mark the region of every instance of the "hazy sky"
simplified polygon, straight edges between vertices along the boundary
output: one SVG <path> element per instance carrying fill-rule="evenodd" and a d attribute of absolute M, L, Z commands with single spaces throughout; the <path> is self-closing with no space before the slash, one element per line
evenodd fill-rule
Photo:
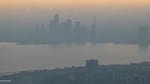
<path fill-rule="evenodd" d="M 49 23 L 49 22 L 54 14 L 58 13 L 61 15 L 61 19 L 64 20 L 67 18 L 72 18 L 76 20 L 80 20 L 84 22 L 86 22 L 90 21 L 93 16 L 95 16 L 99 19 L 97 20 L 102 22 L 102 24 L 108 22 L 108 21 L 116 23 L 126 23 L 124 24 L 131 23 L 145 23 L 146 21 L 147 25 L 150 21 L 149 22 L 150 8 L 150 1 L 148 0 L 0 0 L 0 12 L 1 12 L 0 16 L 0 20 L 1 24 L 16 24 L 43 23 Z"/>
<path fill-rule="evenodd" d="M 0 0 L 0 29 L 5 28 L 31 28 L 26 26 L 36 26 L 34 25 L 43 23 L 48 25 L 54 14 L 58 13 L 60 16 L 61 20 L 66 20 L 66 18 L 71 18 L 74 20 L 81 20 L 83 24 L 84 23 L 91 23 L 93 15 L 94 16 L 96 16 L 98 25 L 102 26 L 106 26 L 107 29 L 108 25 L 111 29 L 112 25 L 116 25 L 122 27 L 131 25 L 137 25 L 150 24 L 150 0 Z M 26 47 L 7 47 L 9 48 L 4 47 L 0 47 L 0 61 L 1 59 L 0 64 L 1 68 L 0 72 L 10 71 L 14 71 L 30 69 L 40 68 L 41 65 L 43 68 L 51 66 L 55 67 L 70 65 L 82 65 L 85 60 L 88 57 L 94 56 L 99 59 L 103 59 L 105 59 L 101 61 L 106 64 L 115 63 L 127 63 L 133 61 L 144 61 L 149 60 L 149 57 L 137 57 L 135 56 L 139 55 L 138 50 L 135 46 L 121 47 L 102 47 L 98 46 L 91 48 L 82 47 L 80 48 L 73 47 L 65 49 L 63 47 L 56 50 L 52 48 L 46 47 L 38 48 L 40 47 L 28 47 L 24 46 Z M 90 50 L 94 48 L 95 49 L 96 47 L 96 51 L 94 50 Z M 100 57 L 100 55 L 105 56 L 101 58 Z M 67 61 L 64 59 L 68 59 Z M 70 51 L 69 53 L 67 52 Z"/>
<path fill-rule="evenodd" d="M 44 8 L 60 9 L 64 9 L 68 8 L 67 9 L 71 8 L 88 10 L 95 10 L 101 8 L 102 6 L 104 10 L 107 9 L 111 9 L 113 7 L 119 7 L 117 8 L 128 7 L 135 8 L 136 6 L 136 10 L 137 9 L 149 6 L 150 2 L 149 0 L 0 0 L 0 7 L 1 11 L 9 11 L 13 12 L 15 10 L 21 10 L 30 8 L 34 7 L 41 8 L 39 7 Z"/>

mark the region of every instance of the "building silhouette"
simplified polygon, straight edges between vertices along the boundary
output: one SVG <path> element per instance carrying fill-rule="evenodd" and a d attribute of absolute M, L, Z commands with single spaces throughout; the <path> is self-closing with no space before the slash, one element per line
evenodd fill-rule
<path fill-rule="evenodd" d="M 57 13 L 54 17 L 54 22 L 57 26 L 59 23 L 59 15 Z"/>
<path fill-rule="evenodd" d="M 89 59 L 91 60 L 86 60 L 86 67 L 88 72 L 93 73 L 97 72 L 99 64 L 98 60 L 94 59 Z"/>
<path fill-rule="evenodd" d="M 86 61 L 86 66 L 72 67 L 58 68 L 50 70 L 41 70 L 29 71 L 25 71 L 8 75 L 4 75 L 0 76 L 0 79 L 5 80 L 11 79 L 12 81 L 12 82 L 8 84 L 150 84 L 150 62 L 134 63 L 120 65 L 120 64 L 102 65 L 98 65 L 98 60 L 92 59 Z"/>
<path fill-rule="evenodd" d="M 66 29 L 69 34 L 72 30 L 72 20 L 71 19 L 67 19 L 66 24 Z"/>
<path fill-rule="evenodd" d="M 96 24 L 96 17 L 93 17 L 93 21 L 91 31 L 91 38 L 92 42 L 96 42 L 97 38 L 97 34 L 95 33 L 97 33 Z"/>
<path fill-rule="evenodd" d="M 139 46 L 143 47 L 141 46 L 145 47 L 149 45 L 149 27 L 146 25 L 140 28 L 139 29 L 139 34 L 138 32 L 139 36 Z"/>
<path fill-rule="evenodd" d="M 91 44 L 101 43 L 105 43 L 109 42 L 118 43 L 137 44 L 141 47 L 146 47 L 148 46 L 150 41 L 149 36 L 149 29 L 147 25 L 144 26 L 138 29 L 138 35 L 137 32 L 135 30 L 137 30 L 137 28 L 133 31 L 133 30 L 129 32 L 130 31 L 125 31 L 118 32 L 114 30 L 108 32 L 103 29 L 99 30 L 97 24 L 96 19 L 96 17 L 93 17 L 92 23 L 90 27 L 87 27 L 84 25 L 79 21 L 72 22 L 74 21 L 71 19 L 67 19 L 66 21 L 62 22 L 60 22 L 59 15 L 57 14 L 55 14 L 49 25 L 49 28 L 46 27 L 46 25 L 41 24 L 39 24 L 37 29 L 36 27 L 36 32 L 37 32 L 34 38 L 38 39 L 39 37 L 39 40 L 35 40 L 34 44 L 35 43 L 39 43 L 38 42 L 43 39 L 40 38 L 45 38 L 44 40 L 48 42 L 45 42 L 50 44 L 53 43 L 59 43 L 59 44 L 63 43 L 72 44 L 72 43 L 83 44 L 89 42 L 93 43 Z M 43 34 L 38 33 L 44 31 L 46 31 L 46 32 L 43 32 Z M 49 30 L 48 33 L 47 30 L 48 30 Z M 112 33 L 113 32 L 115 33 Z"/>
<path fill-rule="evenodd" d="M 78 30 L 80 27 L 80 21 L 76 21 L 76 24 L 75 26 Z"/>

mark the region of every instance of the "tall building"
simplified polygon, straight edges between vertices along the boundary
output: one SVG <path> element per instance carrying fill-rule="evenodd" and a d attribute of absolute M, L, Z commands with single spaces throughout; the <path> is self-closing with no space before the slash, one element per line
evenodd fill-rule
<path fill-rule="evenodd" d="M 40 30 L 39 27 L 39 24 L 36 24 L 36 30 L 35 30 L 37 34 Z"/>
<path fill-rule="evenodd" d="M 72 20 L 70 19 L 68 19 L 66 23 L 67 31 L 70 32 L 71 32 L 72 26 Z"/>
<path fill-rule="evenodd" d="M 94 17 L 93 20 L 93 22 L 91 30 L 91 39 L 92 41 L 96 41 L 97 38 L 95 37 L 97 36 L 96 33 L 96 17 Z"/>
<path fill-rule="evenodd" d="M 95 36 L 96 32 L 96 17 L 93 18 L 92 31 L 91 29 L 92 34 L 94 34 Z"/>
<path fill-rule="evenodd" d="M 86 67 L 87 71 L 93 73 L 93 72 L 97 72 L 98 70 L 99 63 L 98 60 L 92 59 L 91 60 L 87 60 L 86 63 Z"/>
<path fill-rule="evenodd" d="M 57 13 L 54 17 L 54 22 L 55 24 L 59 24 L 59 15 Z"/>
<path fill-rule="evenodd" d="M 59 21 L 59 15 L 57 13 L 54 17 L 54 18 L 51 22 L 49 26 L 49 31 L 52 32 L 57 32 L 59 28 L 59 24 L 60 26 Z"/>
<path fill-rule="evenodd" d="M 75 26 L 75 28 L 80 29 L 81 23 L 80 25 L 80 21 L 76 21 Z"/>
<path fill-rule="evenodd" d="M 139 34 L 138 32 L 139 36 L 139 46 L 148 46 L 149 42 L 149 30 L 148 26 L 144 26 L 140 28 L 139 29 Z"/>
<path fill-rule="evenodd" d="M 41 24 L 41 32 L 44 32 L 44 24 Z"/>

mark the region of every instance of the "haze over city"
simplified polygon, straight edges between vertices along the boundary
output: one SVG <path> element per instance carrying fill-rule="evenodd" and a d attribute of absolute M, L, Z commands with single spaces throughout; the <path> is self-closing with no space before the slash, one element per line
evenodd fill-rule
<path fill-rule="evenodd" d="M 0 72 L 12 72 L 26 70 L 43 69 L 70 66 L 75 65 L 83 65 L 86 59 L 94 58 L 99 59 L 101 64 L 127 64 L 131 62 L 141 62 L 150 60 L 149 55 L 149 46 L 150 38 L 149 40 L 150 14 L 150 0 L 0 0 L 0 45 Z M 71 32 L 66 31 L 62 33 L 57 32 L 60 28 L 64 31 L 66 27 L 62 27 L 62 24 L 66 24 L 71 18 L 72 28 Z M 78 33 L 75 30 L 78 24 L 80 24 L 79 28 L 83 29 L 84 33 L 82 32 Z M 97 27 L 92 34 L 93 23 Z M 65 43 L 61 45 L 50 45 L 57 43 Z M 144 43 L 144 49 L 138 46 Z M 59 23 L 55 22 L 57 20 L 56 16 L 59 17 Z M 50 29 L 54 29 L 52 34 Z M 55 25 L 52 28 L 50 24 Z M 142 31 L 141 28 L 146 28 Z M 55 27 L 56 25 L 60 27 Z M 49 45 L 44 45 L 46 44 L 51 44 Z M 55 28 L 59 28 L 58 30 Z"/>
<path fill-rule="evenodd" d="M 1 7 L 0 5 L 1 14 L 0 19 L 1 17 L 1 25 L 9 24 L 9 26 L 7 25 L 7 27 L 13 27 L 13 28 L 23 26 L 30 25 L 30 27 L 38 23 L 50 23 L 48 22 L 52 19 L 53 15 L 57 13 L 61 15 L 61 20 L 65 21 L 67 17 L 77 20 L 82 20 L 80 21 L 86 24 L 91 23 L 91 20 L 93 16 L 96 16 L 97 18 L 98 24 L 103 27 L 105 26 L 111 28 L 109 27 L 113 24 L 116 25 L 124 25 L 122 26 L 129 25 L 135 25 L 139 24 L 138 26 L 142 24 L 148 24 L 149 20 L 150 9 L 149 5 L 150 1 L 146 0 L 99 0 L 52 0 L 2 0 L 0 1 Z M 111 23 L 110 26 L 106 25 L 110 23 Z"/>

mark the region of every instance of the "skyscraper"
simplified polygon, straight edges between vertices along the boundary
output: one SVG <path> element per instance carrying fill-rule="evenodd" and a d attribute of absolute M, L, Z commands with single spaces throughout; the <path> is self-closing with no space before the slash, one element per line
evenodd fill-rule
<path fill-rule="evenodd" d="M 57 13 L 54 17 L 54 18 L 51 22 L 49 26 L 49 31 L 53 32 L 57 32 L 59 29 L 60 24 L 59 23 L 59 15 Z"/>
<path fill-rule="evenodd" d="M 96 17 L 93 18 L 92 31 L 91 29 L 92 34 L 96 34 Z"/>
<path fill-rule="evenodd" d="M 72 24 L 72 20 L 70 19 L 68 19 L 66 23 L 67 31 L 70 32 L 71 32 Z"/>
<path fill-rule="evenodd" d="M 140 28 L 139 29 L 139 34 L 138 32 L 139 36 L 139 46 L 148 46 L 149 42 L 149 29 L 147 25 L 144 26 Z"/>
<path fill-rule="evenodd" d="M 78 29 L 80 29 L 80 24 L 81 26 L 80 21 L 76 21 L 75 25 L 76 29 L 80 30 Z"/>
<path fill-rule="evenodd" d="M 91 38 L 92 42 L 95 42 L 97 38 L 95 37 L 97 37 L 96 32 L 96 17 L 94 17 L 93 20 L 93 22 L 91 30 Z"/>
<path fill-rule="evenodd" d="M 87 60 L 86 63 L 86 67 L 88 72 L 93 73 L 93 72 L 97 72 L 98 68 L 98 60 L 92 59 L 91 60 Z"/>
<path fill-rule="evenodd" d="M 54 22 L 57 26 L 59 23 L 59 15 L 57 13 L 54 17 Z"/>
<path fill-rule="evenodd" d="M 41 24 L 41 32 L 44 32 L 44 24 Z"/>

